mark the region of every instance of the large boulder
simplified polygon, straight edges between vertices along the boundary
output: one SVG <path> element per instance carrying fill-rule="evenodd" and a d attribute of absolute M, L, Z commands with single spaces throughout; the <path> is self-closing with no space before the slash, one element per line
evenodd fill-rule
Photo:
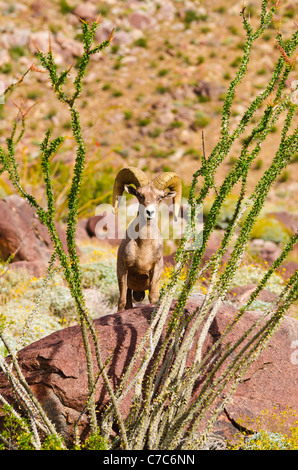
<path fill-rule="evenodd" d="M 53 251 L 53 247 L 48 230 L 41 222 L 36 215 L 35 211 L 28 203 L 25 199 L 15 195 L 12 195 L 0 200 L 0 258 L 6 260 L 15 253 L 12 264 L 19 262 L 19 267 L 26 268 L 28 265 L 28 270 L 41 271 L 46 267 Z M 65 250 L 67 250 L 66 238 L 64 230 L 56 223 L 57 231 Z"/>
<path fill-rule="evenodd" d="M 258 423 L 260 415 L 265 411 L 275 417 L 289 409 L 296 411 L 298 406 L 297 346 L 298 330 L 298 320 L 287 315 L 283 320 L 280 327 L 270 340 L 267 347 L 250 367 L 238 386 L 234 395 L 215 425 L 215 431 L 231 440 L 241 426 L 249 433 L 258 430 Z M 248 311 L 231 334 L 229 340 L 232 344 L 256 321 L 260 318 L 261 312 Z M 227 310 L 223 315 L 218 315 L 209 332 L 211 336 L 215 334 L 221 334 L 225 327 L 231 320 L 233 316 L 232 311 Z M 270 419 L 262 425 L 264 430 L 271 432 L 277 431 L 274 427 L 277 423 Z M 285 432 L 297 418 L 293 417 L 293 422 L 290 418 L 284 427 Z"/>
<path fill-rule="evenodd" d="M 28 383 L 59 431 L 68 441 L 72 440 L 74 423 L 79 417 L 88 393 L 85 358 L 81 332 L 78 325 L 54 333 L 26 347 L 18 353 L 19 364 Z M 215 424 L 215 433 L 221 437 L 230 439 L 237 431 L 240 417 L 256 418 L 264 410 L 272 410 L 276 413 L 284 411 L 288 407 L 298 410 L 297 367 L 292 347 L 298 336 L 298 321 L 286 316 L 280 328 L 270 341 L 269 345 L 247 372 L 238 386 L 231 401 L 226 407 Z M 110 358 L 107 373 L 110 378 L 112 386 L 116 387 L 122 374 L 127 367 L 140 341 L 148 329 L 153 307 L 151 304 L 95 319 L 93 324 L 97 332 L 103 362 Z M 210 328 L 204 347 L 205 352 L 216 341 L 238 312 L 234 307 L 227 303 L 222 305 Z M 257 312 L 247 312 L 225 340 L 233 344 L 261 315 Z M 99 414 L 108 399 L 107 391 L 100 380 L 96 392 L 96 400 Z M 14 401 L 13 393 L 3 374 L 0 374 L 0 393 L 10 402 Z M 185 315 L 191 314 L 203 300 L 201 296 L 192 296 L 186 306 Z M 127 416 L 131 404 L 132 392 L 131 390 L 121 402 L 120 409 L 123 416 Z M 85 414 L 80 418 L 80 431 L 83 438 L 88 431 L 88 421 Z M 199 380 L 193 393 L 193 398 L 197 397 L 203 382 Z M 186 367 L 193 361 L 195 352 L 194 344 L 189 355 Z M 139 366 L 136 362 L 134 372 Z"/>
<path fill-rule="evenodd" d="M 44 263 L 40 261 L 29 261 L 23 260 L 25 261 L 18 261 L 12 262 L 9 266 L 9 271 L 18 272 L 22 271 L 26 277 L 26 275 L 28 275 L 32 277 L 36 277 L 36 278 L 45 276 L 47 272 L 47 265 Z"/>
<path fill-rule="evenodd" d="M 86 226 L 86 230 L 89 236 L 92 238 L 94 237 L 106 242 L 111 245 L 119 245 L 121 241 L 121 238 L 119 238 L 119 230 L 118 226 L 117 219 L 114 214 L 109 214 L 105 213 L 90 217 L 87 221 Z"/>

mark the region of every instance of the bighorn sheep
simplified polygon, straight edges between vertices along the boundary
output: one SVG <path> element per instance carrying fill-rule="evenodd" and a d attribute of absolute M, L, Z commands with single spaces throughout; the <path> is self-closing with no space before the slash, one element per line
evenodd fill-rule
<path fill-rule="evenodd" d="M 177 218 L 180 206 L 182 187 L 180 176 L 172 172 L 166 172 L 156 176 L 153 180 L 149 180 L 143 171 L 133 167 L 129 167 L 120 170 L 115 180 L 113 190 L 113 199 L 114 213 L 117 214 L 118 208 L 118 198 L 123 195 L 124 190 L 133 195 L 138 199 L 139 204 L 137 216 L 128 228 L 118 250 L 117 261 L 117 275 L 120 294 L 118 305 L 118 311 L 133 308 L 132 299 L 139 301 L 144 299 L 146 290 L 149 290 L 149 302 L 157 302 L 159 295 L 158 285 L 163 269 L 163 239 L 158 226 L 157 208 L 160 201 L 165 198 L 174 197 L 174 217 Z M 136 236 L 132 237 L 131 227 L 134 228 Z"/>

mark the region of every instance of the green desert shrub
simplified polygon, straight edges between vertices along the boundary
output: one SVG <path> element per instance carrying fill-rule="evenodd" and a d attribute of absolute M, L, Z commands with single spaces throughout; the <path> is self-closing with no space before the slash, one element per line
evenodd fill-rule
<path fill-rule="evenodd" d="M 98 262 L 94 262 L 89 264 L 85 264 L 81 266 L 82 272 L 82 288 L 89 288 L 96 287 L 104 294 L 106 298 L 110 303 L 114 303 L 118 296 L 118 285 L 116 273 L 116 258 L 112 258 L 110 262 L 106 264 Z"/>
<path fill-rule="evenodd" d="M 60 13 L 61 12 L 63 14 L 67 14 L 72 12 L 73 11 L 73 7 L 66 1 L 68 0 L 59 0 Z"/>
<path fill-rule="evenodd" d="M 114 168 L 109 165 L 100 165 L 98 161 L 93 160 L 86 164 L 86 171 L 83 177 L 81 187 L 81 196 L 78 202 L 78 211 L 80 218 L 84 217 L 94 211 L 94 207 L 98 201 L 98 203 L 110 203 L 112 199 L 112 193 L 111 189 L 114 181 Z M 67 197 L 65 190 L 70 184 L 72 173 L 72 168 L 61 160 L 53 166 L 55 179 L 54 186 L 57 196 L 63 195 L 58 198 L 60 206 L 58 212 L 58 217 L 63 220 L 65 220 Z"/>
<path fill-rule="evenodd" d="M 75 314 L 74 303 L 70 293 L 61 276 L 57 275 L 49 281 L 44 291 L 42 296 L 40 296 L 41 291 L 44 281 L 42 278 L 33 278 L 24 272 L 13 271 L 9 271 L 6 275 L 0 278 L 1 292 L 1 301 L 2 305 L 1 312 L 5 317 L 9 325 L 7 331 L 12 337 L 12 343 L 16 346 L 22 338 L 22 345 L 27 345 L 68 325 L 74 320 Z M 0 340 L 2 356 L 5 350 L 4 346 Z M 38 299 L 38 308 L 35 307 Z"/>
<path fill-rule="evenodd" d="M 262 410 L 260 414 L 255 417 L 240 418 L 238 423 L 242 426 L 243 432 L 236 434 L 230 447 L 233 450 L 298 450 L 298 428 L 297 415 L 296 411 L 288 407 L 281 412 L 276 413 L 276 406 L 272 409 L 268 409 Z"/>
<path fill-rule="evenodd" d="M 147 42 L 147 38 L 143 37 L 139 37 L 141 38 L 136 39 L 134 43 L 134 45 L 138 47 L 147 48 L 148 46 Z"/>
<path fill-rule="evenodd" d="M 255 434 L 246 438 L 240 448 L 242 450 L 292 450 L 291 445 L 287 437 L 282 435 L 278 433 L 274 433 L 266 431 L 260 431 Z"/>
<path fill-rule="evenodd" d="M 223 229 L 227 228 L 227 227 L 232 220 L 237 204 L 238 196 L 231 194 L 226 197 L 226 198 L 223 202 L 219 213 L 217 219 L 216 224 L 217 228 Z M 211 209 L 214 202 L 214 198 L 204 200 L 203 209 L 203 214 L 206 219 Z"/>
<path fill-rule="evenodd" d="M 252 230 L 251 237 L 266 240 L 272 241 L 276 243 L 280 243 L 285 244 L 290 238 L 292 234 L 284 225 L 283 223 L 278 220 L 273 216 L 266 215 L 268 216 L 261 217 L 257 220 Z"/>
<path fill-rule="evenodd" d="M 192 22 L 197 21 L 205 21 L 208 19 L 208 15 L 206 14 L 199 13 L 194 9 L 187 9 L 185 12 L 184 21 L 186 26 L 188 27 Z"/>
<path fill-rule="evenodd" d="M 201 128 L 205 128 L 210 122 L 210 118 L 209 117 L 206 113 L 202 111 L 198 111 L 195 116 L 195 120 L 193 122 L 191 126 L 194 130 L 197 130 Z"/>
<path fill-rule="evenodd" d="M 50 279 L 45 286 L 41 298 L 40 294 L 44 283 L 44 278 L 33 278 L 25 272 L 11 270 L 4 276 L 0 278 L 0 287 L 1 291 L 0 300 L 2 305 L 1 312 L 9 325 L 7 331 L 13 339 L 12 344 L 16 347 L 22 337 L 22 346 L 27 345 L 63 328 L 73 325 L 77 322 L 75 303 L 69 289 L 61 275 L 57 274 Z M 109 306 L 115 304 L 118 294 L 118 288 L 116 275 L 115 257 L 103 264 L 98 262 L 82 265 L 82 288 L 94 288 L 102 293 L 102 300 L 95 310 L 89 309 L 90 315 L 95 318 L 104 311 L 110 313 Z M 6 353 L 5 348 L 0 339 L 0 353 L 3 357 Z M 39 298 L 37 310 L 34 308 Z M 26 324 L 29 324 L 28 330 Z"/>
<path fill-rule="evenodd" d="M 254 284 L 258 285 L 260 283 L 266 272 L 266 270 L 264 266 L 253 264 L 246 264 L 239 267 L 233 280 L 231 284 L 233 288 L 243 286 L 247 284 Z M 284 281 L 281 275 L 277 273 L 273 273 L 266 285 L 266 289 L 278 295 L 281 293 L 284 286 Z"/>
<path fill-rule="evenodd" d="M 107 450 L 108 448 L 108 444 L 107 439 L 103 438 L 100 433 L 94 433 L 87 437 L 82 446 L 83 451 L 84 450 Z"/>

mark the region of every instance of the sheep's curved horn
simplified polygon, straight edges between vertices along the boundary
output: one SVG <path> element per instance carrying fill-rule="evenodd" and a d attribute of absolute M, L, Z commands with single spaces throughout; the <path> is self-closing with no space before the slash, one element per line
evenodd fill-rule
<path fill-rule="evenodd" d="M 141 170 L 137 168 L 133 167 L 128 167 L 120 170 L 116 177 L 113 188 L 113 203 L 114 213 L 117 214 L 118 208 L 118 197 L 122 196 L 124 189 L 125 184 L 133 184 L 137 187 L 142 187 L 148 185 L 149 181 L 145 173 Z"/>
<path fill-rule="evenodd" d="M 174 215 L 177 220 L 179 213 L 182 194 L 182 182 L 180 177 L 176 173 L 172 172 L 166 172 L 161 174 L 154 178 L 153 183 L 156 188 L 162 190 L 169 189 L 173 191 L 176 191 L 176 195 L 174 197 Z"/>

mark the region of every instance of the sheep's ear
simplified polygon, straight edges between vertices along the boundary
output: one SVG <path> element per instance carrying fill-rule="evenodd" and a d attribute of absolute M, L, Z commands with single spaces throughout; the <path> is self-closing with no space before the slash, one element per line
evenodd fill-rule
<path fill-rule="evenodd" d="M 124 185 L 125 192 L 126 190 L 128 193 L 133 195 L 136 196 L 136 188 L 132 186 L 128 185 Z"/>
<path fill-rule="evenodd" d="M 172 198 L 176 196 L 176 191 L 168 191 L 167 193 L 166 191 L 163 197 L 164 198 Z"/>

